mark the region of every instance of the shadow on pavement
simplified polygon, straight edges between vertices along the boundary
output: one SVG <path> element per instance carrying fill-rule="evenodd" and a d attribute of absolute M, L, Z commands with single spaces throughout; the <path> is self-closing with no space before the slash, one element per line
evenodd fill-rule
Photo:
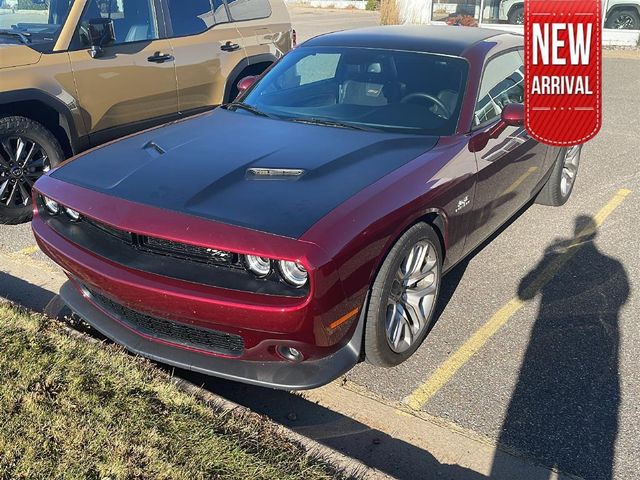
<path fill-rule="evenodd" d="M 183 371 L 176 370 L 175 375 L 185 378 L 213 393 L 249 408 L 253 411 L 266 416 L 272 420 L 362 463 L 401 480 L 429 480 L 433 479 L 448 480 L 475 480 L 486 479 L 485 476 L 459 466 L 441 464 L 428 452 L 410 444 L 308 400 L 296 394 L 241 384 Z"/>
<path fill-rule="evenodd" d="M 629 297 L 630 289 L 627 274 L 620 262 L 602 253 L 595 244 L 596 226 L 593 217 L 581 216 L 576 219 L 574 238 L 559 241 L 548 247 L 542 260 L 521 282 L 519 292 L 520 299 L 531 300 L 540 293 L 541 302 L 521 368 L 517 385 L 512 395 L 498 443 L 510 446 L 562 471 L 578 475 L 586 479 L 609 480 L 613 478 L 614 447 L 618 428 L 618 410 L 620 402 L 620 383 L 618 371 L 619 333 L 619 312 Z M 537 280 L 549 265 L 570 249 L 576 249 L 574 254 L 549 282 L 541 286 Z M 500 477 L 505 467 L 496 457 L 491 477 Z"/>
<path fill-rule="evenodd" d="M 44 308 L 54 296 L 53 293 L 37 285 L 32 284 L 0 270 L 0 297 L 4 298 L 16 304 L 38 312 L 43 311 Z"/>

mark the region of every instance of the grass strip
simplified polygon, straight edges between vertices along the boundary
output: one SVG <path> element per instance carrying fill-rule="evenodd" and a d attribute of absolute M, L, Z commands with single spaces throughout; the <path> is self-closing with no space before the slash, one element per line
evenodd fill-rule
<path fill-rule="evenodd" d="M 285 439 L 270 422 L 257 415 L 228 412 L 217 406 L 204 403 L 182 391 L 170 381 L 169 377 L 147 361 L 127 355 L 119 346 L 88 343 L 67 334 L 60 323 L 37 314 L 26 312 L 6 303 L 0 303 L 0 478 L 23 479 L 76 479 L 81 478 L 112 479 L 303 479 L 307 480 L 337 478 L 342 476 L 321 460 L 310 455 L 300 446 Z"/>

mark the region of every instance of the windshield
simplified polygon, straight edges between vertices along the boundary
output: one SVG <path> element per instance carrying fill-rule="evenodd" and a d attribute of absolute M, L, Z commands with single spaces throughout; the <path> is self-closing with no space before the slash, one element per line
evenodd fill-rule
<path fill-rule="evenodd" d="M 413 52 L 360 48 L 336 47 L 317 48 L 301 47 L 289 53 L 241 100 L 263 114 L 293 121 L 308 121 L 319 124 L 376 130 L 441 136 L 454 134 L 457 125 L 467 74 L 467 63 L 463 58 Z"/>
<path fill-rule="evenodd" d="M 64 24 L 74 0 L 0 0 L 0 42 L 12 38 L 40 51 L 51 51 Z"/>

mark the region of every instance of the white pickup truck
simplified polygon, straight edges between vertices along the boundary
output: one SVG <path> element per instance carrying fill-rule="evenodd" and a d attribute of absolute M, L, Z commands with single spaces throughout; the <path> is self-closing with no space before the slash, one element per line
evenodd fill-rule
<path fill-rule="evenodd" d="M 609 0 L 605 17 L 605 28 L 640 30 L 640 0 Z M 524 0 L 501 0 L 499 10 L 499 20 L 514 25 L 520 25 L 524 24 Z"/>

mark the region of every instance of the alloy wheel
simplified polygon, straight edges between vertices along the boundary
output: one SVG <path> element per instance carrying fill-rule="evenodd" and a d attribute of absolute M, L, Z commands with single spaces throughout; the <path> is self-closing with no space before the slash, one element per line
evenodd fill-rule
<path fill-rule="evenodd" d="M 387 304 L 386 317 L 386 335 L 389 346 L 395 353 L 403 353 L 409 350 L 422 333 L 428 326 L 437 295 L 439 283 L 439 265 L 436 248 L 428 241 L 424 240 L 414 245 L 401 263 L 392 284 Z"/>
<path fill-rule="evenodd" d="M 0 206 L 11 208 L 22 208 L 28 206 L 31 202 L 31 192 L 36 180 L 51 169 L 50 161 L 45 151 L 38 143 L 23 136 L 10 135 L 0 138 Z"/>
<path fill-rule="evenodd" d="M 565 153 L 560 186 L 562 197 L 566 197 L 572 190 L 578 170 L 581 150 L 581 146 L 579 145 L 568 148 Z"/>
<path fill-rule="evenodd" d="M 631 15 L 625 13 L 622 13 L 617 16 L 613 22 L 613 29 L 636 29 L 635 20 Z"/>

